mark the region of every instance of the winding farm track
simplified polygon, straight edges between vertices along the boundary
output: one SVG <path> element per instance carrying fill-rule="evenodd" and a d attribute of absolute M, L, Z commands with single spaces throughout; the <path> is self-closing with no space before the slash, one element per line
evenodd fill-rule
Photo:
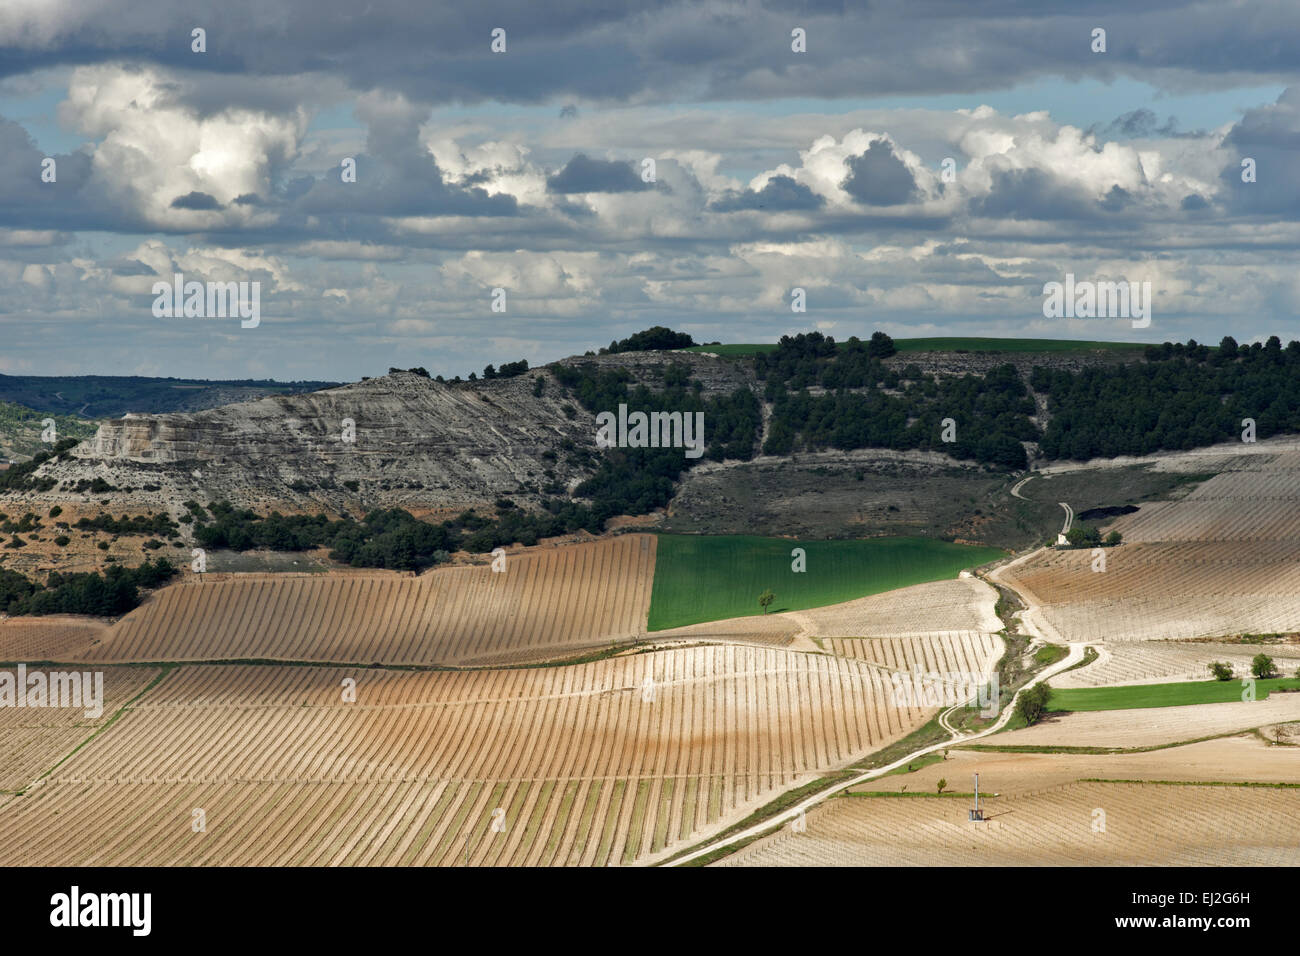
<path fill-rule="evenodd" d="M 922 756 L 949 748 L 959 743 L 967 743 L 990 735 L 1002 729 L 1014 713 L 1014 701 L 1027 689 L 1080 662 L 1084 652 L 1084 645 L 1077 644 L 1070 647 L 1068 654 L 1058 662 L 1042 671 L 1022 687 L 995 723 L 985 730 L 975 733 L 956 736 L 952 739 L 919 749 L 887 765 L 868 771 L 832 786 L 755 825 L 698 848 L 673 860 L 665 865 L 677 866 L 689 863 L 735 844 L 759 837 L 778 827 L 802 817 L 829 798 L 850 788 L 878 778 L 907 765 Z"/>
<path fill-rule="evenodd" d="M 894 675 L 988 670 L 1002 653 L 992 587 L 963 577 L 796 613 L 713 622 L 650 635 L 662 648 L 588 663 L 521 670 L 410 672 L 366 668 L 183 663 L 111 724 L 55 717 L 25 726 L 0 724 L 0 744 L 10 756 L 0 796 L 0 864 L 464 864 L 533 865 L 646 864 L 699 845 L 678 864 L 779 827 L 843 791 L 938 750 L 981 739 L 1006 725 L 1010 707 L 989 730 L 925 748 L 852 778 L 725 839 L 709 839 L 782 793 L 878 752 L 939 712 L 893 700 Z M 168 588 L 111 629 L 72 620 L 0 625 L 2 656 L 94 662 L 114 674 L 116 662 L 250 660 L 479 666 L 542 661 L 643 638 L 653 572 L 654 537 L 635 534 L 513 556 L 505 576 L 485 566 L 445 569 L 415 579 L 389 574 L 243 575 Z M 1220 465 L 1228 470 L 1181 501 L 1148 505 L 1115 523 L 1126 535 L 1102 575 L 1091 572 L 1088 553 L 1039 548 L 989 575 L 1021 594 L 1026 628 L 1036 637 L 1070 643 L 1069 654 L 1036 678 L 1059 675 L 1081 660 L 1086 641 L 1100 646 L 1098 662 L 1063 679 L 1079 686 L 1129 682 L 1199 663 L 1200 650 L 1143 658 L 1119 642 L 1240 631 L 1300 628 L 1299 530 L 1300 452 L 1252 453 Z M 998 739 L 1116 746 L 1149 738 L 1244 727 L 1235 705 L 1206 705 L 1201 723 L 1143 711 L 1120 727 L 1106 715 L 1077 715 Z M 108 695 L 115 707 L 159 672 L 122 668 Z M 1288 719 L 1300 695 L 1276 695 L 1249 718 Z M 357 681 L 357 702 L 339 699 L 343 678 Z M 207 813 L 206 834 L 189 827 L 195 807 Z M 495 810 L 503 811 L 504 833 L 490 829 Z"/>

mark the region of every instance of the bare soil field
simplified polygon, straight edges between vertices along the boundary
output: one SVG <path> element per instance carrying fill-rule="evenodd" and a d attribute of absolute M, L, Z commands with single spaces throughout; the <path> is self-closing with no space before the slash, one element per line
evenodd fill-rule
<path fill-rule="evenodd" d="M 934 712 L 893 706 L 883 674 L 861 662 L 771 648 L 720 646 L 671 649 L 563 667 L 461 672 L 417 672 L 251 665 L 179 666 L 112 725 L 25 794 L 0 806 L 0 864 L 461 864 L 468 849 L 470 864 L 605 865 L 655 860 L 756 808 L 779 792 L 898 740 Z M 345 678 L 356 680 L 356 702 L 343 700 Z M 195 807 L 205 812 L 206 831 L 190 826 Z"/>
<path fill-rule="evenodd" d="M 415 578 L 391 572 L 340 573 L 325 575 L 224 575 L 215 580 L 188 581 L 163 589 L 118 623 L 83 659 L 98 661 L 174 661 L 228 659 L 259 659 L 398 664 L 487 664 L 562 656 L 582 648 L 629 641 L 644 633 L 654 565 L 655 537 L 647 535 L 626 535 L 570 547 L 541 549 L 507 557 L 506 571 L 495 574 L 489 565 L 441 568 Z"/>
<path fill-rule="evenodd" d="M 839 604 L 802 612 L 813 635 L 825 638 L 848 637 L 879 637 L 955 631 L 997 632 L 1003 625 L 993 610 L 998 596 L 994 588 L 974 577 L 961 577 L 956 579 L 919 584 Z"/>
<path fill-rule="evenodd" d="M 1300 789 L 1168 785 L 1153 783 L 1076 783 L 1015 798 L 999 797 L 985 800 L 986 823 L 967 820 L 970 797 L 840 797 L 809 814 L 803 834 L 786 828 L 737 852 L 720 863 L 732 866 L 1078 866 L 1097 865 L 1222 866 L 1226 865 L 1289 866 L 1300 864 L 1300 832 L 1293 823 L 1300 813 Z"/>
<path fill-rule="evenodd" d="M 1203 642 L 1163 642 L 1119 643 L 1100 647 L 1098 659 L 1087 666 L 1067 672 L 1052 680 L 1052 686 L 1060 688 L 1134 685 L 1152 683 L 1203 680 L 1210 678 L 1208 664 L 1214 661 L 1230 662 L 1237 676 L 1248 676 L 1253 656 L 1262 652 L 1272 657 L 1284 676 L 1293 676 L 1300 663 L 1300 643 L 1276 643 L 1262 644 Z"/>
<path fill-rule="evenodd" d="M 984 742 L 1001 746 L 1035 746 L 1132 747 L 1156 746 L 1259 727 L 1281 721 L 1300 720 L 1300 693 L 1271 693 L 1268 698 L 1254 701 L 1057 714 L 1051 715 L 1036 725 L 995 735 Z"/>
<path fill-rule="evenodd" d="M 980 772 L 982 793 L 1021 796 L 1057 786 L 1094 779 L 1113 780 L 1292 783 L 1300 782 L 1300 747 L 1274 746 L 1250 732 L 1246 733 L 1155 750 L 1118 754 L 1016 753 L 952 749 L 947 760 L 924 767 L 912 773 L 883 777 L 854 789 L 872 791 L 936 792 L 938 779 L 946 778 L 950 789 L 970 793 L 973 773 Z M 1000 742 L 1004 734 L 982 742 Z"/>

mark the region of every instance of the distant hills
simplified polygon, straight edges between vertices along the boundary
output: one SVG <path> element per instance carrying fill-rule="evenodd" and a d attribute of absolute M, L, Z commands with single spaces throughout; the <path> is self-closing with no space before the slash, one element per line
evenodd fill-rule
<path fill-rule="evenodd" d="M 128 412 L 154 414 L 197 411 L 237 402 L 254 400 L 272 395 L 283 395 L 314 391 L 340 384 L 327 381 L 278 382 L 273 380 L 209 380 L 128 376 L 16 376 L 0 374 L 0 402 L 12 402 L 40 412 L 67 415 L 90 420 L 121 417 Z"/>

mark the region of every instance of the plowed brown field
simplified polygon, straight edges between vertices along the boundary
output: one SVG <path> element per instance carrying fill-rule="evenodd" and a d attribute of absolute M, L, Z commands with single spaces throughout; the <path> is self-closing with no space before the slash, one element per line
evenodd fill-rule
<path fill-rule="evenodd" d="M 934 712 L 893 706 L 885 674 L 861 662 L 771 648 L 720 646 L 672 649 L 565 667 L 467 672 L 411 672 L 253 665 L 183 665 L 29 792 L 0 806 L 0 864 L 459 864 L 468 848 L 470 864 L 620 864 L 654 859 L 750 811 L 780 791 L 878 749 L 916 727 Z M 341 699 L 344 678 L 357 680 L 355 704 Z M 193 808 L 206 811 L 206 833 L 190 828 Z M 491 829 L 498 807 L 504 831 Z"/>
<path fill-rule="evenodd" d="M 1156 746 L 1259 727 L 1281 721 L 1300 720 L 1300 693 L 1271 693 L 1268 698 L 1253 701 L 1056 714 L 1036 725 L 996 735 L 987 742 L 998 745 L 1125 747 Z M 1296 772 L 1300 775 L 1300 760 L 1298 756 Z"/>
<path fill-rule="evenodd" d="M 112 662 L 262 659 L 356 663 L 415 664 L 488 664 L 561 656 L 577 649 L 628 641 L 644 633 L 654 565 L 655 537 L 647 535 L 628 535 L 587 543 L 508 556 L 505 572 L 495 574 L 488 565 L 439 569 L 415 578 L 385 572 L 323 575 L 250 574 L 169 586 L 115 625 L 101 644 L 69 659 Z"/>

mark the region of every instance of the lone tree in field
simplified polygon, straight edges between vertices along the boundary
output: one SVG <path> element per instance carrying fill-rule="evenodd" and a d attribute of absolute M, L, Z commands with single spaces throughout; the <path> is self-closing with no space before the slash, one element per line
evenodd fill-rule
<path fill-rule="evenodd" d="M 1122 543 L 1122 534 L 1118 531 L 1111 531 L 1106 536 L 1103 543 L 1107 546 L 1115 546 Z"/>
<path fill-rule="evenodd" d="M 1229 681 L 1233 679 L 1234 675 L 1233 668 L 1229 662 L 1212 662 L 1208 665 L 1215 679 L 1219 681 Z"/>
<path fill-rule="evenodd" d="M 763 609 L 763 613 L 766 614 L 769 607 L 775 599 L 774 593 L 770 589 L 766 589 L 758 598 L 758 602 Z"/>
<path fill-rule="evenodd" d="M 1032 725 L 1038 722 L 1045 715 L 1052 693 L 1050 686 L 1045 682 L 1041 682 L 1022 692 L 1017 699 L 1015 711 L 1018 716 L 1025 720 L 1027 725 Z"/>
<path fill-rule="evenodd" d="M 1272 658 L 1265 654 L 1261 653 L 1255 656 L 1252 661 L 1251 671 L 1256 678 L 1263 679 L 1278 677 L 1278 671 Z"/>
<path fill-rule="evenodd" d="M 946 778 L 940 778 L 937 784 L 937 792 L 941 794 L 946 787 L 947 783 Z"/>

